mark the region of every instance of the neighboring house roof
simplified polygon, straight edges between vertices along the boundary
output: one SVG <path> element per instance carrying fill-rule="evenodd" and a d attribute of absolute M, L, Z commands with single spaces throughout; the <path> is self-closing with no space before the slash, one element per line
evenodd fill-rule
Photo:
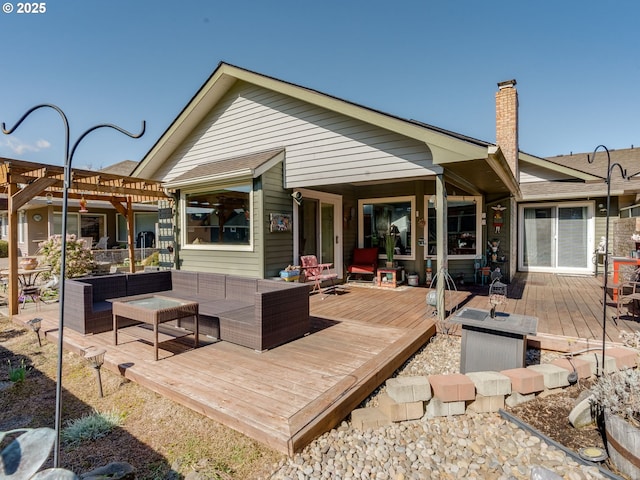
<path fill-rule="evenodd" d="M 125 160 L 99 170 L 101 172 L 114 174 L 118 175 L 129 176 L 134 170 L 137 166 L 138 162 L 130 160 Z"/>
<path fill-rule="evenodd" d="M 520 184 L 524 200 L 607 196 L 607 179 L 609 160 L 611 165 L 610 188 L 611 195 L 626 195 L 640 193 L 640 174 L 629 179 L 623 179 L 620 170 L 614 164 L 619 164 L 626 172 L 629 177 L 640 172 L 640 149 L 636 148 L 625 149 L 609 151 L 609 159 L 605 150 L 599 149 L 594 157 L 593 152 L 554 156 L 544 159 L 526 155 L 521 157 L 524 161 L 541 166 L 572 177 L 571 181 L 565 180 L 525 183 Z M 591 159 L 593 163 L 588 162 L 587 157 Z"/>
<path fill-rule="evenodd" d="M 518 192 L 518 187 L 501 154 L 490 156 L 488 150 L 495 147 L 489 143 L 413 120 L 407 120 L 304 87 L 290 83 L 221 62 L 213 73 L 162 135 L 133 172 L 134 176 L 154 177 L 175 151 L 197 127 L 229 90 L 238 82 L 244 82 L 262 87 L 302 101 L 413 139 L 428 145 L 435 166 L 446 165 L 453 181 L 458 180 L 460 184 L 474 185 L 474 178 L 480 178 L 486 182 L 487 187 L 495 188 L 498 182 L 494 181 L 498 176 L 511 192 Z M 459 164 L 460 171 L 455 170 L 454 164 Z"/>
<path fill-rule="evenodd" d="M 283 159 L 283 155 L 284 149 L 276 149 L 254 154 L 240 156 L 228 159 L 202 164 L 188 171 L 169 182 L 164 185 L 169 188 L 177 188 L 184 185 L 190 185 L 217 180 L 251 176 L 255 178 L 263 173 L 275 164 Z"/>

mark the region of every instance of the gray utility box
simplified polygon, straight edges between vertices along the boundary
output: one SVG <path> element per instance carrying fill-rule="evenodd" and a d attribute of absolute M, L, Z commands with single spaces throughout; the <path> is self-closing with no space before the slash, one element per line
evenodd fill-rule
<path fill-rule="evenodd" d="M 470 308 L 463 308 L 450 319 L 454 323 L 461 324 L 462 328 L 460 371 L 464 373 L 482 371 L 499 371 L 508 369 L 524 367 L 525 363 L 527 335 L 536 335 L 538 319 L 534 317 L 514 314 L 497 313 L 495 318 L 491 318 L 489 311 Z"/>

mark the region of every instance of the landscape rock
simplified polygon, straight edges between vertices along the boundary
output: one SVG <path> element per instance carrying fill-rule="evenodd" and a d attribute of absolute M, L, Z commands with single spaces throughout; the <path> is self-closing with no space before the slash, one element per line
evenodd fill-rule
<path fill-rule="evenodd" d="M 111 480 L 135 480 L 135 470 L 133 466 L 125 462 L 113 462 L 101 467 L 80 475 L 80 479 L 85 480 L 103 480 L 107 478 Z"/>

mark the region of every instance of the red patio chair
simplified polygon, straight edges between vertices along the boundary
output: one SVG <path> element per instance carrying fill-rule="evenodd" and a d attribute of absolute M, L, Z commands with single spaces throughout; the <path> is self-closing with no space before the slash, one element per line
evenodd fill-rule
<path fill-rule="evenodd" d="M 321 292 L 321 281 L 331 280 L 331 286 L 326 290 L 330 290 L 335 294 L 335 279 L 337 279 L 337 273 L 331 272 L 332 263 L 327 263 L 319 264 L 316 255 L 305 255 L 300 257 L 301 263 L 301 271 L 304 281 L 314 281 L 314 287 L 310 293 Z"/>

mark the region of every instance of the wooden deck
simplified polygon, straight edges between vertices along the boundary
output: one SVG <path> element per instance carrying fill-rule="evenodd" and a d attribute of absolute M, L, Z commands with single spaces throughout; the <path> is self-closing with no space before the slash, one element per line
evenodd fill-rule
<path fill-rule="evenodd" d="M 310 298 L 314 329 L 310 335 L 269 351 L 260 353 L 225 342 L 210 342 L 193 351 L 191 338 L 160 344 L 160 361 L 153 361 L 153 346 L 123 333 L 118 346 L 114 346 L 112 333 L 86 336 L 65 328 L 64 348 L 79 353 L 90 345 L 107 348 L 105 367 L 194 410 L 287 454 L 300 450 L 317 436 L 335 426 L 428 340 L 435 332 L 434 320 L 425 301 L 427 288 L 402 287 L 394 290 L 349 285 L 341 295 L 315 295 Z M 602 337 L 601 278 L 530 274 L 518 274 L 509 287 L 509 299 L 502 311 L 538 316 L 540 343 L 567 345 L 558 335 L 592 340 L 595 345 Z M 455 305 L 488 308 L 488 287 L 473 286 L 447 295 L 449 308 Z M 43 329 L 49 341 L 57 341 L 57 305 L 50 305 L 38 312 L 31 304 L 13 320 L 23 322 L 37 316 L 44 318 Z M 617 326 L 611 319 L 615 312 L 615 304 L 608 312 L 608 339 L 618 343 L 620 330 L 640 330 L 637 322 L 620 320 Z"/>

